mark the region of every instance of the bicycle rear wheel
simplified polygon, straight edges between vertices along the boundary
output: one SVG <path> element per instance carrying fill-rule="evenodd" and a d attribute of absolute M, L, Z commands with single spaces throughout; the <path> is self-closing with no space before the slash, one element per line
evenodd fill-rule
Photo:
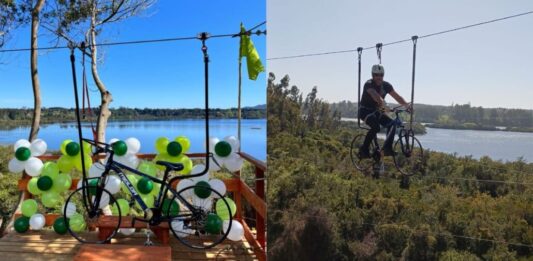
<path fill-rule="evenodd" d="M 361 171 L 366 174 L 371 172 L 373 168 L 374 164 L 374 160 L 372 157 L 368 158 L 361 158 L 359 153 L 360 149 L 359 150 L 360 147 L 363 143 L 366 136 L 366 134 L 360 134 L 355 136 L 351 143 L 350 154 L 351 160 L 354 166 L 360 171 Z M 374 152 L 375 148 L 373 143 L 371 143 L 369 147 L 369 152 Z"/>
<path fill-rule="evenodd" d="M 411 176 L 417 174 L 423 174 L 425 167 L 424 168 L 423 150 L 422 146 L 411 130 L 407 132 L 403 132 L 399 135 L 399 139 L 395 142 L 394 148 L 395 154 L 393 158 L 396 167 L 401 174 L 407 176 Z"/>
<path fill-rule="evenodd" d="M 235 207 L 230 207 L 230 205 L 220 193 L 210 187 L 194 185 L 183 189 L 174 196 L 166 208 L 162 212 L 168 217 L 170 229 L 176 238 L 186 246 L 197 249 L 207 249 L 216 246 L 225 240 L 231 229 L 232 221 L 232 217 L 235 213 Z"/>
<path fill-rule="evenodd" d="M 97 244 L 109 242 L 115 235 L 120 226 L 121 220 L 121 211 L 117 202 L 111 193 L 104 189 L 96 186 L 83 187 L 83 186 L 71 193 L 67 200 L 63 209 L 63 217 L 66 217 L 66 226 L 70 234 L 82 243 L 93 243 Z M 98 227 L 103 225 L 108 233 L 99 233 Z M 97 195 L 101 198 L 97 203 L 96 199 Z M 113 216 L 112 209 L 118 212 Z M 85 190 L 85 197 L 82 190 Z"/>

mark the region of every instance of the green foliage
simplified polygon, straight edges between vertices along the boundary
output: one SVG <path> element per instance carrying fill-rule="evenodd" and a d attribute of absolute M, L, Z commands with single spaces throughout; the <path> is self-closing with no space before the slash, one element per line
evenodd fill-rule
<path fill-rule="evenodd" d="M 126 108 L 122 108 L 110 109 L 112 116 L 109 121 L 123 121 L 146 120 L 181 119 L 202 119 L 204 114 L 204 109 L 178 109 Z M 13 128 L 23 125 L 30 125 L 32 117 L 32 109 L 26 109 L 0 108 L 0 128 L 6 129 Z M 76 121 L 74 109 L 60 108 L 55 107 L 53 108 L 43 108 L 41 114 L 41 123 L 63 123 Z M 248 107 L 242 109 L 242 119 L 260 119 L 266 117 L 266 110 L 261 107 Z M 217 118 L 221 119 L 230 118 L 237 118 L 237 108 L 231 108 L 229 109 L 210 109 L 210 118 Z M 94 114 L 99 115 L 99 108 L 93 108 Z"/>
<path fill-rule="evenodd" d="M 349 159 L 349 145 L 352 138 L 359 132 L 353 124 L 337 124 L 333 115 L 318 117 L 311 121 L 306 117 L 314 113 L 308 113 L 297 87 L 288 88 L 288 75 L 278 83 L 274 83 L 275 78 L 271 73 L 268 89 L 268 162 L 269 166 L 268 183 L 268 220 L 269 260 L 500 260 L 527 259 L 532 257 L 533 249 L 520 245 L 533 245 L 533 174 L 533 164 L 519 160 L 505 163 L 485 157 L 478 160 L 435 152 L 427 152 L 427 170 L 425 176 L 412 176 L 410 188 L 400 189 L 397 170 L 388 164 L 384 178 L 373 179 L 356 170 Z M 331 121 L 331 125 L 319 123 Z M 317 98 L 310 96 L 309 101 Z"/>
<path fill-rule="evenodd" d="M 9 173 L 8 168 L 8 163 L 10 159 L 14 157 L 13 147 L 9 146 L 9 147 L 0 146 L 0 224 L 0 237 L 2 236 L 6 228 L 11 217 L 14 212 L 19 200 L 20 192 L 18 189 L 18 181 L 22 175 L 20 174 Z"/>
<path fill-rule="evenodd" d="M 507 131 L 524 131 L 533 132 L 533 110 L 497 108 L 492 108 L 474 107 L 469 104 L 457 104 L 449 106 L 419 104 L 415 104 L 415 112 L 414 119 L 418 122 L 431 123 L 431 126 L 437 128 L 464 129 L 489 130 L 498 130 L 497 126 L 505 126 Z M 339 111 L 343 117 L 352 118 L 356 118 L 357 112 L 357 103 L 346 101 L 331 104 L 332 108 Z"/>

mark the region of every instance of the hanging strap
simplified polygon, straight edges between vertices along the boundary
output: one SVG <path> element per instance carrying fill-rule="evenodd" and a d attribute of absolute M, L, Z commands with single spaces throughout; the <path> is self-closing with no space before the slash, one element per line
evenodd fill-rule
<path fill-rule="evenodd" d="M 382 63 L 381 56 L 382 48 L 383 44 L 381 43 L 377 43 L 376 46 L 377 54 L 379 62 L 380 65 Z"/>
<path fill-rule="evenodd" d="M 96 127 L 95 129 L 93 118 L 94 120 L 94 115 L 92 111 L 90 101 L 90 97 L 88 87 L 85 62 L 86 48 L 85 42 L 81 42 L 82 60 L 82 111 L 82 115 L 84 120 L 88 114 L 89 116 L 88 118 L 90 123 L 93 136 L 94 141 L 98 141 Z M 87 100 L 87 107 L 85 105 L 85 100 Z M 87 108 L 87 112 L 86 113 L 86 108 Z"/>
<path fill-rule="evenodd" d="M 416 55 L 416 48 L 417 44 L 418 36 L 414 35 L 416 36 L 412 36 L 413 46 L 413 52 L 412 71 L 412 76 L 411 103 L 411 110 L 409 124 L 409 129 L 412 130 L 413 119 L 414 111 L 414 101 L 415 81 L 415 75 Z"/>

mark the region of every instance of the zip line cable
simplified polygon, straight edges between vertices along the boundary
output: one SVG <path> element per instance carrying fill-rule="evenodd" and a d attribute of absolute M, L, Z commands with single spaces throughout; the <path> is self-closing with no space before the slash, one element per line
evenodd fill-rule
<path fill-rule="evenodd" d="M 434 36 L 453 32 L 470 28 L 501 21 L 518 17 L 533 14 L 533 11 L 530 11 L 517 14 L 485 21 L 446 30 L 432 33 L 423 35 L 418 37 L 418 39 L 431 37 Z M 350 53 L 357 52 L 357 49 L 348 49 L 346 50 L 330 51 L 326 52 L 312 53 L 296 55 L 267 58 L 266 60 L 278 60 L 299 58 L 306 57 L 327 55 L 345 53 Z M 410 38 L 387 43 L 380 44 L 382 46 L 388 46 L 412 41 L 412 39 Z M 376 46 L 370 46 L 362 49 L 367 50 L 376 48 Z"/>
<path fill-rule="evenodd" d="M 190 36 L 188 37 L 179 37 L 169 38 L 153 39 L 141 40 L 127 41 L 117 42 L 101 43 L 94 45 L 98 47 L 101 46 L 115 46 L 119 45 L 142 44 L 150 43 L 169 42 L 176 41 L 197 40 L 199 36 Z M 248 30 L 243 34 L 252 35 L 250 34 L 262 35 L 266 35 L 266 30 L 262 31 L 259 30 L 255 32 L 251 32 L 261 26 L 266 25 L 266 20 Z M 67 45 L 63 46 L 41 47 L 34 49 L 36 50 L 46 50 L 67 49 L 72 48 Z M 15 49 L 8 49 L 0 50 L 0 53 L 11 52 L 31 51 L 33 48 L 17 48 Z M 212 35 L 208 38 L 215 38 L 236 37 L 244 33 L 240 33 L 234 34 L 224 34 Z"/>

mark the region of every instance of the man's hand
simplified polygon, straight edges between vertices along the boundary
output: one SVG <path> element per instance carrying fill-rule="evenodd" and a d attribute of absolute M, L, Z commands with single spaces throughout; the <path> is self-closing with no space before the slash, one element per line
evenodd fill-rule
<path fill-rule="evenodd" d="M 406 109 L 406 110 L 408 113 L 412 113 L 413 111 L 413 107 L 411 103 L 407 103 L 403 105 Z"/>

